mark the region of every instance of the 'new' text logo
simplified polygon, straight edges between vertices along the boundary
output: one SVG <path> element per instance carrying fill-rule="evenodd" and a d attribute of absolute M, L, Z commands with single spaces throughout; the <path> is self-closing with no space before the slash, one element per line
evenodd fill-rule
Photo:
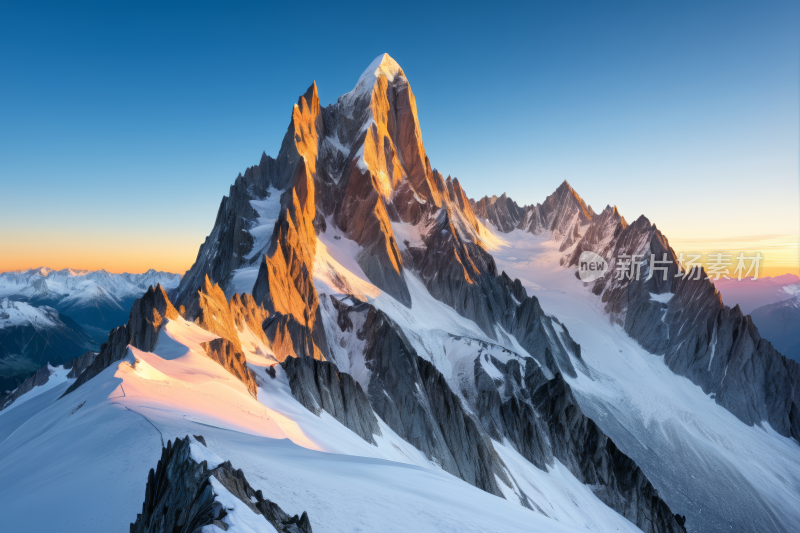
<path fill-rule="evenodd" d="M 578 271 L 580 279 L 584 282 L 590 282 L 598 279 L 604 276 L 608 269 L 608 265 L 604 258 L 594 252 L 588 251 L 584 251 L 580 256 L 578 266 Z"/>

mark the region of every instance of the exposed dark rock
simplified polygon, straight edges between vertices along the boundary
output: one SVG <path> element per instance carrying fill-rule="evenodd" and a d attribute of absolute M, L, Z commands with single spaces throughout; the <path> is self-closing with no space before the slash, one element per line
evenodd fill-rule
<path fill-rule="evenodd" d="M 680 270 L 675 253 L 662 233 L 643 216 L 628 226 L 609 207 L 588 229 L 598 242 L 610 242 L 605 250 L 594 250 L 609 261 L 609 273 L 604 277 L 594 282 L 610 315 L 625 328 L 626 332 L 650 352 L 662 355 L 672 371 L 688 378 L 749 426 L 765 420 L 780 434 L 800 439 L 800 427 L 792 419 L 791 412 L 800 402 L 800 364 L 783 356 L 767 341 L 762 338 L 749 316 L 744 315 L 737 306 L 732 309 L 723 305 L 720 295 L 702 268 L 687 273 Z M 639 279 L 619 279 L 616 270 L 617 259 L 622 253 L 644 257 Z M 654 271 L 650 278 L 649 262 L 652 254 L 659 262 L 666 256 L 666 279 L 663 271 Z M 667 303 L 658 302 L 651 295 L 673 293 Z M 574 264 L 577 260 L 574 254 L 569 263 Z"/>
<path fill-rule="evenodd" d="M 580 349 L 563 326 L 543 312 L 537 298 L 528 296 L 519 280 L 512 280 L 504 273 L 498 275 L 494 259 L 480 245 L 462 240 L 459 230 L 444 221 L 435 230 L 430 232 L 426 249 L 410 252 L 416 258 L 414 263 L 432 295 L 452 307 L 460 314 L 475 321 L 490 338 L 497 338 L 497 324 L 516 337 L 517 341 L 548 370 L 548 378 L 561 370 L 572 376 L 577 376 L 568 348 L 580 364 Z M 443 208 L 443 217 L 449 217 Z"/>
<path fill-rule="evenodd" d="M 418 356 L 400 331 L 384 313 L 365 303 L 353 311 L 367 314 L 358 336 L 366 342 L 364 353 L 365 363 L 371 374 L 368 389 L 368 395 L 374 410 L 397 434 L 416 447 L 445 470 L 490 493 L 502 496 L 495 475 L 510 485 L 504 465 L 494 450 L 488 437 L 463 407 L 460 400 L 452 391 L 439 371 L 429 362 Z"/>
<path fill-rule="evenodd" d="M 86 353 L 72 360 L 64 365 L 64 369 L 71 369 L 67 376 L 69 378 L 76 378 L 93 362 L 98 353 L 99 352 L 87 351 Z"/>
<path fill-rule="evenodd" d="M 646 533 L 665 532 L 686 532 L 684 528 L 634 461 L 621 452 L 593 421 L 583 414 L 568 385 L 558 373 L 552 380 L 548 381 L 532 392 L 531 401 L 548 424 L 554 455 L 582 482 L 593 487 L 595 494 L 605 503 L 635 524 Z"/>
<path fill-rule="evenodd" d="M 31 391 L 35 387 L 44 385 L 48 382 L 51 375 L 50 366 L 45 366 L 39 370 L 32 376 L 24 381 L 19 387 L 0 396 L 0 411 L 11 405 L 16 399 Z M 73 359 L 63 365 L 65 369 L 71 369 L 67 376 L 69 378 L 74 378 L 81 374 L 96 357 L 98 353 L 89 351 L 84 354 Z"/>
<path fill-rule="evenodd" d="M 35 387 L 43 385 L 47 383 L 51 374 L 50 367 L 46 366 L 39 370 L 32 376 L 28 378 L 17 388 L 2 398 L 0 405 L 0 411 L 1 411 L 11 405 L 16 399 L 29 392 Z"/>
<path fill-rule="evenodd" d="M 441 209 L 432 228 L 429 232 L 424 248 L 414 249 L 410 251 L 414 266 L 428 289 L 435 298 L 451 306 L 460 314 L 475 321 L 490 338 L 496 338 L 495 324 L 501 323 L 507 310 L 515 308 L 508 292 L 498 285 L 495 278 L 498 274 L 494 260 L 482 247 L 475 243 L 464 239 L 456 226 L 459 222 L 457 213 L 449 205 Z"/>
<path fill-rule="evenodd" d="M 492 364 L 504 374 L 506 380 L 501 385 L 505 393 L 503 399 L 498 386 L 482 367 L 479 353 L 474 365 L 476 391 L 475 408 L 483 426 L 493 439 L 501 443 L 506 437 L 519 453 L 538 468 L 545 470 L 553 461 L 553 454 L 546 424 L 527 400 L 532 386 L 548 381 L 534 360 L 528 359 L 524 368 L 525 376 L 521 374 L 520 362 L 512 359 L 505 364 L 490 356 L 482 355 L 492 359 Z"/>
<path fill-rule="evenodd" d="M 358 383 L 348 374 L 339 372 L 335 364 L 327 361 L 321 361 L 308 357 L 286 358 L 281 364 L 289 380 L 293 396 L 310 411 L 318 416 L 323 409 L 365 440 L 376 445 L 373 435 L 381 435 L 379 425 L 366 394 Z"/>
<path fill-rule="evenodd" d="M 255 241 L 249 230 L 259 215 L 249 201 L 269 197 L 269 187 L 275 184 L 278 173 L 276 160 L 263 153 L 259 164 L 248 168 L 243 175 L 239 175 L 230 189 L 229 195 L 222 199 L 212 231 L 201 246 L 194 264 L 182 279 L 180 285 L 172 296 L 177 306 L 185 305 L 207 276 L 215 282 L 225 286 L 233 270 L 243 267 L 253 250 Z"/>
<path fill-rule="evenodd" d="M 256 491 L 250 486 L 241 470 L 234 470 L 230 462 L 226 461 L 211 469 L 205 460 L 199 463 L 191 455 L 191 442 L 188 436 L 183 439 L 176 439 L 174 444 L 170 441 L 162 451 L 162 456 L 155 470 L 151 469 L 148 476 L 142 512 L 130 526 L 130 533 L 195 533 L 207 525 L 214 525 L 223 530 L 228 530 L 228 525 L 224 519 L 234 509 L 229 509 L 218 499 L 218 495 L 210 479 L 215 479 L 226 490 L 239 500 L 253 513 L 264 517 L 264 531 L 269 531 L 269 523 L 280 533 L 312 533 L 311 525 L 307 514 L 289 516 L 276 503 L 264 499 L 261 491 Z M 197 436 L 195 446 L 205 445 L 205 440 Z"/>
<path fill-rule="evenodd" d="M 474 211 L 477 216 L 490 222 L 500 231 L 507 233 L 516 228 L 523 220 L 527 212 L 527 208 L 523 208 L 517 205 L 513 200 L 508 198 L 504 192 L 500 197 L 495 196 L 482 198 L 476 202 L 474 200 L 470 200 Z"/>

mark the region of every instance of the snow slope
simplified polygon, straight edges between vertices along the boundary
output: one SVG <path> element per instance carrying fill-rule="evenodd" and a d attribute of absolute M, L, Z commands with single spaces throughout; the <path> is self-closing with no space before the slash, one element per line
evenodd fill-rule
<path fill-rule="evenodd" d="M 583 409 L 644 471 L 675 513 L 686 514 L 689 531 L 794 531 L 800 523 L 800 449 L 797 442 L 779 435 L 765 423 L 754 427 L 747 426 L 686 378 L 674 374 L 663 362 L 663 358 L 646 352 L 618 326 L 611 323 L 603 311 L 601 302 L 575 277 L 575 270 L 560 266 L 559 244 L 548 234 L 537 236 L 515 230 L 507 234 L 495 233 L 497 243 L 492 252 L 499 270 L 520 279 L 528 292 L 540 299 L 543 309 L 563 322 L 579 345 L 590 372 L 568 380 Z"/>
<path fill-rule="evenodd" d="M 193 324 L 178 319 L 165 324 L 153 354 L 131 348 L 126 358 L 113 365 L 69 395 L 57 401 L 71 380 L 55 381 L 52 387 L 0 414 L 0 469 L 6 479 L 21 479 L 25 483 L 0 483 L 0 501 L 15 512 L 6 514 L 3 527 L 11 531 L 125 531 L 141 508 L 148 471 L 158 462 L 163 442 L 187 435 L 204 435 L 209 451 L 244 471 L 250 484 L 291 514 L 308 512 L 315 532 L 352 531 L 547 531 L 560 532 L 585 531 L 580 525 L 602 517 L 603 505 L 595 499 L 596 509 L 591 508 L 591 491 L 557 472 L 548 493 L 560 483 L 568 485 L 561 496 L 549 494 L 542 504 L 561 511 L 566 520 L 560 522 L 484 492 L 438 469 L 384 426 L 377 446 L 371 446 L 327 415 L 315 417 L 292 398 L 285 377 L 267 378 L 262 368 L 272 363 L 268 349 L 246 334 L 242 340 L 251 351 L 247 356 L 259 376 L 258 401 L 248 394 L 245 386 L 204 354 L 200 343 L 215 337 Z M 573 519 L 576 505 L 585 513 Z"/>
<path fill-rule="evenodd" d="M 0 499 L 21 512 L 10 515 L 11 530 L 124 531 L 140 509 L 147 472 L 159 459 L 162 442 L 187 435 L 203 435 L 211 451 L 244 471 L 251 484 L 291 514 L 308 511 L 315 531 L 637 531 L 633 525 L 607 507 L 557 461 L 546 471 L 535 468 L 506 443 L 492 443 L 515 481 L 512 488 L 502 484 L 507 500 L 487 494 L 442 471 L 382 423 L 374 447 L 323 411 L 318 418 L 293 398 L 285 375 L 266 346 L 247 330 L 240 336 L 249 364 L 258 377 L 258 400 L 249 395 L 244 385 L 206 356 L 200 344 L 216 337 L 189 322 L 168 321 L 152 354 L 131 348 L 127 357 L 63 399 L 56 401 L 72 380 L 57 378 L 0 414 L 0 471 L 27 482 L 0 486 Z M 747 427 L 685 378 L 674 375 L 658 357 L 643 350 L 604 315 L 597 300 L 568 269 L 559 266 L 558 245 L 549 236 L 517 232 L 487 235 L 500 270 L 522 279 L 527 291 L 539 297 L 545 310 L 559 318 L 579 343 L 588 369 L 569 381 L 584 410 L 640 465 L 676 513 L 687 514 L 690 530 L 790 530 L 800 517 L 800 460 L 796 444 L 765 427 Z M 355 294 L 384 311 L 401 326 L 420 355 L 436 364 L 456 394 L 470 393 L 463 382 L 476 355 L 475 343 L 499 361 L 529 357 L 513 338 L 499 334 L 500 341 L 490 341 L 477 325 L 432 297 L 415 275 L 405 272 L 413 303 L 410 310 L 371 284 L 353 259 L 361 248 L 332 229 L 319 236 L 314 281 L 319 294 Z M 361 382 L 367 370 L 349 338 L 346 343 L 331 343 L 337 364 Z M 531 511 L 517 504 L 523 491 L 540 512 Z M 321 296 L 323 320 L 334 320 L 325 297 Z M 498 372 L 487 358 L 479 362 L 490 376 Z M 35 513 L 42 500 L 52 505 L 52 513 Z M 276 378 L 267 377 L 267 366 L 276 369 Z M 94 502 L 90 513 L 81 503 Z"/>

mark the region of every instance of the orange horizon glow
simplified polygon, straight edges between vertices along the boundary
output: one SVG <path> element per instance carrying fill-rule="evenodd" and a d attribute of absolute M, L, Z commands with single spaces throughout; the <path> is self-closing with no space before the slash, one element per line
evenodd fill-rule
<path fill-rule="evenodd" d="M 173 242 L 167 234 L 158 239 L 154 238 L 129 239 L 125 242 L 86 242 L 79 246 L 74 240 L 59 243 L 55 242 L 30 241 L 34 246 L 2 246 L 4 252 L 0 258 L 0 272 L 21 271 L 43 267 L 60 270 L 68 268 L 87 271 L 105 270 L 110 273 L 124 273 L 139 274 L 151 269 L 183 275 L 191 267 L 197 256 L 201 239 L 177 239 Z M 759 277 L 775 277 L 787 274 L 800 275 L 800 266 L 798 262 L 798 244 L 794 240 L 779 246 L 774 246 L 761 253 L 764 257 L 759 268 Z M 681 242 L 674 246 L 676 253 L 696 251 L 707 247 Z M 750 253 L 748 249 L 740 250 L 734 245 L 728 253 L 743 251 Z"/>
<path fill-rule="evenodd" d="M 63 238 L 56 234 L 49 233 L 34 235 L 29 231 L 20 234 L 0 236 L 0 272 L 19 271 L 42 267 L 58 270 L 69 268 L 76 270 L 105 270 L 111 273 L 143 273 L 150 269 L 179 274 L 184 274 L 193 264 L 204 237 L 175 235 L 166 232 L 156 235 L 126 235 L 119 238 L 77 238 L 73 235 Z"/>

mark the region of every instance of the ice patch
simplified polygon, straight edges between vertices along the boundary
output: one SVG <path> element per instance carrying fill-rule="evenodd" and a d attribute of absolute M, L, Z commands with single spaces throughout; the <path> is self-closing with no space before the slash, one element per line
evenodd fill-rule
<path fill-rule="evenodd" d="M 664 293 L 660 294 L 650 293 L 650 299 L 661 303 L 666 304 L 671 300 L 674 295 L 673 293 Z"/>
<path fill-rule="evenodd" d="M 264 252 L 268 246 L 272 237 L 273 230 L 280 213 L 280 197 L 283 192 L 271 186 L 268 190 L 268 196 L 263 199 L 254 200 L 250 200 L 250 204 L 259 215 L 249 230 L 255 241 L 252 250 L 246 257 L 247 260 L 251 260 L 259 254 Z"/>

